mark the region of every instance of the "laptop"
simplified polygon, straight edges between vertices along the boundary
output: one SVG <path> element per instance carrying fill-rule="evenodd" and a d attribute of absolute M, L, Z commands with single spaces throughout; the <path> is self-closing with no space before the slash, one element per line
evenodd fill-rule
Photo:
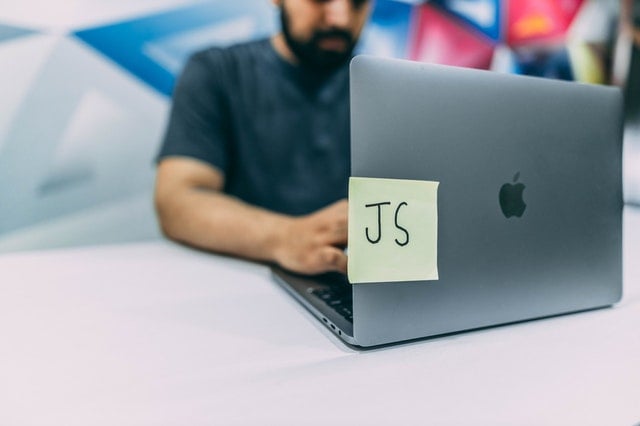
<path fill-rule="evenodd" d="M 438 181 L 438 281 L 350 284 L 343 275 L 302 276 L 274 268 L 275 279 L 336 335 L 350 345 L 368 347 L 599 308 L 617 303 L 622 295 L 622 96 L 616 88 L 397 60 L 358 56 L 351 62 L 351 175 L 360 177 Z M 504 186 L 521 195 L 521 202 L 500 195 Z"/>

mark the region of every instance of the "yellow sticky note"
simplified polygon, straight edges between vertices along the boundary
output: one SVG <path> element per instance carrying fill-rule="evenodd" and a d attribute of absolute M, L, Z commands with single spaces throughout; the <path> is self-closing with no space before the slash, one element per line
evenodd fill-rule
<path fill-rule="evenodd" d="M 348 277 L 351 284 L 379 282 L 438 280 L 437 255 L 437 232 L 438 228 L 437 201 L 438 182 L 395 179 L 364 178 L 352 177 L 349 182 L 348 253 Z"/>

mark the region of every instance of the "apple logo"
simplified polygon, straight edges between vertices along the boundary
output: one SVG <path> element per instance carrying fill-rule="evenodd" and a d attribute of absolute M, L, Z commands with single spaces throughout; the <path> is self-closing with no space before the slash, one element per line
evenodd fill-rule
<path fill-rule="evenodd" d="M 509 218 L 512 216 L 521 217 L 526 209 L 526 205 L 523 199 L 523 192 L 526 186 L 522 183 L 516 183 L 520 176 L 520 172 L 515 174 L 513 180 L 514 184 L 506 183 L 502 186 L 499 192 L 499 203 L 502 211 L 505 217 Z"/>

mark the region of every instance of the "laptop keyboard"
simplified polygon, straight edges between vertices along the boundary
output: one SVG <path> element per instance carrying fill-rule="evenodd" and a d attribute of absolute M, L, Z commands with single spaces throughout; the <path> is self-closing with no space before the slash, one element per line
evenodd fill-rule
<path fill-rule="evenodd" d="M 334 287 L 330 287 L 319 289 L 314 289 L 311 293 L 323 301 L 336 312 L 350 322 L 353 322 L 353 315 L 352 308 L 353 304 L 351 287 L 344 288 L 344 286 L 336 286 Z"/>

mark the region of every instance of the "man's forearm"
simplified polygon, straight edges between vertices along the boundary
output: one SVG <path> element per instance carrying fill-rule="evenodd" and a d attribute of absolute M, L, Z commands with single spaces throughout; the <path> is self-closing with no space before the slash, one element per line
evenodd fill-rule
<path fill-rule="evenodd" d="M 157 199 L 157 209 L 163 231 L 170 238 L 200 248 L 257 260 L 273 262 L 277 261 L 277 251 L 283 240 L 289 224 L 293 218 L 256 207 L 223 193 L 204 189 L 193 188 L 183 191 L 177 191 L 164 199 Z"/>
<path fill-rule="evenodd" d="M 310 274 L 332 271 L 346 272 L 347 258 L 341 248 L 347 244 L 347 200 L 338 201 L 322 209 L 304 216 L 294 217 L 269 211 L 246 203 L 221 191 L 224 185 L 224 176 L 215 168 L 193 159 L 178 157 L 165 159 L 159 164 L 156 181 L 155 202 L 162 230 L 170 238 L 200 248 L 256 260 L 272 262 L 292 271 Z"/>

